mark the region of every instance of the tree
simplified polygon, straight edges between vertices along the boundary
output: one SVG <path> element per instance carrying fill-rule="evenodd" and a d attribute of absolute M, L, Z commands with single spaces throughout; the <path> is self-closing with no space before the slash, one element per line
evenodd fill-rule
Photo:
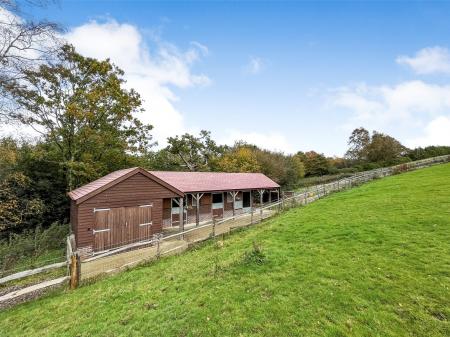
<path fill-rule="evenodd" d="M 4 86 L 14 99 L 19 109 L 9 113 L 11 118 L 31 127 L 40 134 L 49 145 L 51 150 L 58 154 L 58 160 L 65 172 L 68 190 L 92 179 L 124 166 L 129 155 L 145 153 L 152 144 L 150 132 L 152 126 L 143 124 L 135 116 L 142 111 L 140 96 L 132 89 L 127 91 L 123 87 L 123 72 L 107 60 L 101 61 L 81 56 L 69 45 L 64 45 L 59 52 L 55 62 L 41 65 L 38 69 L 25 70 L 22 80 L 13 80 Z"/>
<path fill-rule="evenodd" d="M 450 146 L 430 146 L 423 148 L 419 147 L 408 151 L 407 156 L 412 160 L 418 160 L 439 156 L 446 155 L 450 154 Z"/>
<path fill-rule="evenodd" d="M 368 131 L 361 126 L 360 128 L 354 129 L 348 141 L 349 148 L 346 153 L 346 157 L 352 160 L 359 161 L 363 161 L 367 160 L 367 148 L 371 140 L 370 135 Z"/>
<path fill-rule="evenodd" d="M 394 138 L 388 135 L 374 131 L 372 135 L 370 143 L 367 147 L 367 157 L 370 163 L 371 162 L 386 164 L 395 164 L 397 160 L 401 158 L 406 152 L 407 148 Z"/>
<path fill-rule="evenodd" d="M 365 164 L 369 163 L 381 165 L 395 164 L 397 162 L 406 154 L 406 148 L 396 139 L 388 135 L 375 131 L 373 131 L 371 136 L 368 131 L 361 127 L 353 131 L 349 139 L 348 143 L 350 147 L 346 154 L 346 157 L 359 163 Z"/>
<path fill-rule="evenodd" d="M 175 156 L 179 166 L 187 168 L 190 171 L 210 171 L 216 159 L 223 153 L 224 147 L 222 146 L 218 146 L 212 138 L 209 131 L 202 130 L 198 137 L 187 133 L 181 136 L 169 137 L 167 151 Z"/>
<path fill-rule="evenodd" d="M 41 198 L 31 191 L 32 180 L 17 168 L 20 158 L 20 147 L 15 140 L 8 138 L 0 140 L 0 237 L 5 233 L 13 231 L 22 230 L 26 227 L 31 227 L 38 224 L 42 219 L 43 210 L 45 206 Z"/>
<path fill-rule="evenodd" d="M 305 153 L 301 152 L 298 152 L 297 155 L 303 163 L 305 168 L 305 176 L 318 176 L 327 174 L 329 171 L 329 163 L 326 157 L 322 154 L 320 154 L 314 151 L 310 151 Z"/>
<path fill-rule="evenodd" d="M 0 118 L 7 119 L 8 115 L 5 111 L 16 108 L 14 101 L 8 90 L 4 90 L 4 86 L 11 81 L 19 79 L 23 77 L 23 71 L 33 68 L 48 61 L 55 55 L 60 42 L 57 34 L 60 30 L 56 24 L 44 20 L 35 22 L 35 21 L 25 19 L 17 1 L 9 0 L 0 0 L 0 106 Z M 41 7 L 45 6 L 49 2 L 44 0 L 27 0 L 25 4 Z"/>
<path fill-rule="evenodd" d="M 297 186 L 300 179 L 305 176 L 305 166 L 301 159 L 297 154 L 292 156 L 287 156 L 285 159 L 286 165 L 286 169 L 284 181 L 282 182 L 285 186 L 289 188 L 293 188 Z"/>
<path fill-rule="evenodd" d="M 225 172 L 260 172 L 261 168 L 257 160 L 256 154 L 252 150 L 250 147 L 240 144 L 236 144 L 234 148 L 224 154 L 218 161 L 217 166 L 218 170 Z"/>

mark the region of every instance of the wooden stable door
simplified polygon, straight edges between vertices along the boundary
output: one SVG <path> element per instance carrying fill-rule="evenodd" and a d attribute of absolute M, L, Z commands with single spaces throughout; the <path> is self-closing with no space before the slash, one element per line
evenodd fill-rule
<path fill-rule="evenodd" d="M 125 245 L 134 242 L 150 239 L 152 234 L 152 205 L 145 205 L 137 207 L 125 207 L 106 209 L 95 209 L 94 237 L 94 251 L 100 251 Z"/>
<path fill-rule="evenodd" d="M 151 228 L 152 224 L 152 205 L 144 205 L 146 206 L 134 207 L 130 207 L 125 209 L 127 215 L 128 223 L 129 233 L 128 231 L 129 238 L 132 242 L 146 240 L 151 238 L 152 232 Z"/>
<path fill-rule="evenodd" d="M 94 212 L 94 227 L 93 231 L 94 239 L 94 251 L 101 251 L 110 248 L 111 244 L 111 232 L 110 209 L 95 209 Z"/>

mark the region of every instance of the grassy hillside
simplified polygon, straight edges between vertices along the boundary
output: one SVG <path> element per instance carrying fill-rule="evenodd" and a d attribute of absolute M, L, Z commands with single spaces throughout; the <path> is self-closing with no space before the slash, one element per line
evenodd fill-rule
<path fill-rule="evenodd" d="M 229 237 L 221 244 L 208 243 L 181 256 L 168 258 L 80 288 L 75 291 L 63 291 L 0 313 L 0 335 L 10 336 L 287 336 L 450 336 L 450 165 L 448 164 L 379 180 L 350 191 L 335 194 L 302 208 L 293 209 L 269 221 Z M 262 254 L 252 251 L 254 241 L 262 248 Z"/>

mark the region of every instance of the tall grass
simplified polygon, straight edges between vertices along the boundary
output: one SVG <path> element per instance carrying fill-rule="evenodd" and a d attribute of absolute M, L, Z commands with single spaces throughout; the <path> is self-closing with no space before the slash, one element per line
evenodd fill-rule
<path fill-rule="evenodd" d="M 65 243 L 66 237 L 69 231 L 68 225 L 63 225 L 59 223 L 53 223 L 49 228 L 45 229 L 39 226 L 33 230 L 28 230 L 20 234 L 10 234 L 8 239 L 0 241 L 0 277 L 9 274 L 23 270 L 34 268 L 47 264 L 58 262 L 63 260 L 65 252 Z"/>

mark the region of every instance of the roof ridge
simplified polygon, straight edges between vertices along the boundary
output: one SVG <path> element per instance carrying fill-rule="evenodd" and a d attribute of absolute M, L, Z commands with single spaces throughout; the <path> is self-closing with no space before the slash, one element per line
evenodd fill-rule
<path fill-rule="evenodd" d="M 151 172 L 171 173 L 196 174 L 204 173 L 211 174 L 260 174 L 264 175 L 264 173 L 260 172 L 237 172 L 209 171 L 180 171 L 160 170 L 149 170 L 145 169 L 146 171 Z"/>
<path fill-rule="evenodd" d="M 118 180 L 124 179 L 134 171 L 141 170 L 142 173 L 150 176 L 155 180 L 166 187 L 173 190 L 177 193 L 198 192 L 202 191 L 206 192 L 217 191 L 258 189 L 268 189 L 279 188 L 279 185 L 261 172 L 212 172 L 208 171 L 204 172 L 180 171 L 152 171 L 138 166 L 114 171 L 87 184 L 73 190 L 68 193 L 69 197 L 73 200 L 81 201 L 97 191 L 111 187 Z"/>

